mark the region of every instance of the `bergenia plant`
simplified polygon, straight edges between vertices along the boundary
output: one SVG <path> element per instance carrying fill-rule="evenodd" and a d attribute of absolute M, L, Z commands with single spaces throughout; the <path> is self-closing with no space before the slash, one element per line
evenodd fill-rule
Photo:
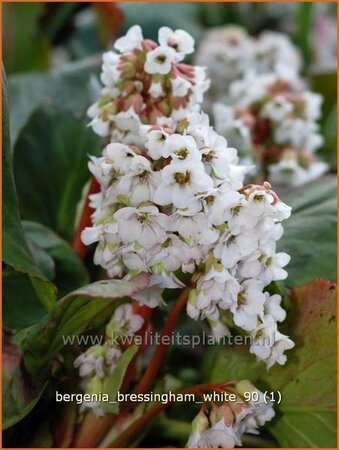
<path fill-rule="evenodd" d="M 258 174 L 265 179 L 274 180 L 275 184 L 298 186 L 322 176 L 327 170 L 329 166 L 318 159 L 315 152 L 323 143 L 323 139 L 319 131 L 319 126 L 317 122 L 321 115 L 322 96 L 306 89 L 298 76 L 292 75 L 288 72 L 278 74 L 248 75 L 241 80 L 233 82 L 229 89 L 229 106 L 217 102 L 213 107 L 216 129 L 223 135 L 231 140 L 235 139 L 242 140 L 244 158 L 251 158 L 257 165 Z"/>
<path fill-rule="evenodd" d="M 89 110 L 94 131 L 110 140 L 99 157 L 90 156 L 89 168 L 100 189 L 89 197 L 92 210 L 91 224 L 83 230 L 81 238 L 85 245 L 95 244 L 94 263 L 105 270 L 108 278 L 121 279 L 131 283 L 139 277 L 146 279 L 146 286 L 117 307 L 105 327 L 105 344 L 90 347 L 74 359 L 74 367 L 78 369 L 83 392 L 90 395 L 105 391 L 107 379 L 119 369 L 119 362 L 128 357 L 131 346 L 126 344 L 125 337 L 144 337 L 157 325 L 151 315 L 153 309 L 158 308 L 166 321 L 162 334 L 169 337 L 181 312 L 186 308 L 186 321 L 205 321 L 218 341 L 232 332 L 245 334 L 252 338 L 249 351 L 269 367 L 287 362 L 285 352 L 294 346 L 292 340 L 278 330 L 278 323 L 285 319 L 286 313 L 281 304 L 281 296 L 269 290 L 270 283 L 287 278 L 286 266 L 290 258 L 285 252 L 277 252 L 276 245 L 283 233 L 282 222 L 290 216 L 290 208 L 281 201 L 268 182 L 261 184 L 243 184 L 247 169 L 239 164 L 237 152 L 210 126 L 208 116 L 199 110 L 208 83 L 203 68 L 182 64 L 181 60 L 193 51 L 193 39 L 183 30 L 173 31 L 166 27 L 159 29 L 159 45 L 142 37 L 140 27 L 134 26 L 114 44 L 119 53 L 111 52 L 104 54 L 101 78 L 105 86 L 100 99 Z M 240 444 L 243 433 L 258 433 L 257 428 L 274 417 L 272 404 L 267 402 L 263 393 L 247 382 L 238 380 L 226 380 L 221 384 L 207 384 L 186 388 L 181 392 L 194 393 L 203 398 L 205 392 L 213 391 L 222 394 L 233 394 L 233 401 L 227 398 L 216 403 L 205 399 L 193 424 L 187 447 L 233 447 Z M 90 410 L 113 427 L 103 443 L 117 447 L 125 445 L 153 416 L 165 408 L 164 404 L 152 407 L 121 403 L 119 417 L 112 419 L 101 401 L 82 402 L 80 414 Z M 122 385 L 125 390 L 132 388 L 135 394 L 144 394 L 154 385 L 166 348 L 159 344 L 150 361 L 144 362 L 145 349 L 136 355 L 133 364 L 134 374 L 126 372 Z M 171 291 L 178 296 L 170 313 L 166 314 L 166 300 Z"/>
<path fill-rule="evenodd" d="M 229 25 L 209 30 L 201 41 L 195 59 L 197 63 L 208 67 L 208 75 L 211 80 L 211 87 L 206 95 L 205 105 L 210 109 L 215 101 L 228 101 L 228 89 L 232 83 L 250 74 L 279 73 L 288 70 L 290 74 L 296 74 L 300 71 L 302 60 L 298 50 L 292 43 L 287 35 L 279 32 L 265 31 L 254 37 L 250 36 L 246 30 L 239 26 Z"/>

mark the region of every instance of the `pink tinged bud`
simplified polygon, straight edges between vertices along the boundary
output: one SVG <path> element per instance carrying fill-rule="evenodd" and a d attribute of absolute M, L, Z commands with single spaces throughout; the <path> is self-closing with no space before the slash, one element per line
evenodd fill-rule
<path fill-rule="evenodd" d="M 134 77 L 136 71 L 135 64 L 132 62 L 123 62 L 125 63 L 119 64 L 118 69 L 121 75 L 121 78 L 124 80 L 130 79 Z"/>
<path fill-rule="evenodd" d="M 126 96 L 130 95 L 131 94 L 135 91 L 135 85 L 133 81 L 125 81 L 121 83 L 119 87 L 121 90 L 123 95 Z"/>
<path fill-rule="evenodd" d="M 144 104 L 143 99 L 141 95 L 137 93 L 130 95 L 125 99 L 123 111 L 127 111 L 128 110 L 132 107 L 134 110 L 136 114 L 140 114 L 143 108 Z"/>
<path fill-rule="evenodd" d="M 175 109 L 185 108 L 188 102 L 188 96 L 184 97 L 170 97 L 170 100 L 172 108 Z"/>
<path fill-rule="evenodd" d="M 187 77 L 191 79 L 194 79 L 195 71 L 195 67 L 193 66 L 181 63 L 182 64 L 175 64 L 175 69 L 176 69 L 179 76 Z"/>
<path fill-rule="evenodd" d="M 151 40 L 147 39 L 145 39 L 142 43 L 142 47 L 144 51 L 148 52 L 154 50 L 158 45 L 157 43 Z"/>
<path fill-rule="evenodd" d="M 205 409 L 206 408 L 202 407 L 197 415 L 194 419 L 192 423 L 192 432 L 201 433 L 208 429 L 209 427 L 209 421 L 205 413 Z"/>
<path fill-rule="evenodd" d="M 160 110 L 161 115 L 165 116 L 169 116 L 171 114 L 171 110 L 172 110 L 171 106 L 167 99 L 165 101 L 165 99 L 157 103 L 157 108 L 159 112 Z"/>
<path fill-rule="evenodd" d="M 244 396 L 245 393 L 250 392 L 256 391 L 256 389 L 254 386 L 250 381 L 246 380 L 242 380 L 236 384 L 236 389 L 239 394 L 243 396 Z"/>

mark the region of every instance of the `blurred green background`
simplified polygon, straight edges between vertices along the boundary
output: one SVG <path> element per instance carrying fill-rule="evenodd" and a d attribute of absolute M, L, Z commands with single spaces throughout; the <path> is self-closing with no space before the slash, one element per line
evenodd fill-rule
<path fill-rule="evenodd" d="M 323 115 L 321 124 L 325 138 L 325 144 L 320 152 L 330 163 L 332 168 L 336 167 L 334 147 L 336 140 L 336 2 L 246 3 L 148 3 L 144 2 L 132 3 L 57 3 L 38 2 L 40 3 L 3 3 L 3 58 L 7 76 L 13 79 L 14 84 L 24 85 L 24 74 L 52 70 L 52 75 L 56 71 L 65 69 L 69 72 L 78 68 L 77 64 L 91 68 L 91 73 L 99 67 L 100 52 L 110 47 L 116 37 L 121 34 L 133 24 L 140 24 L 146 37 L 156 39 L 158 27 L 165 25 L 186 30 L 196 38 L 197 46 L 208 28 L 228 24 L 239 24 L 255 35 L 263 30 L 269 29 L 287 33 L 302 52 L 304 62 L 303 71 L 312 88 L 324 95 Z M 92 78 L 92 84 L 78 84 L 77 88 L 90 97 L 88 103 L 75 99 L 78 114 L 82 115 L 97 87 Z M 18 135 L 16 121 L 22 125 L 27 115 L 19 101 L 21 111 L 11 112 L 15 123 L 11 125 L 14 141 Z M 37 92 L 33 85 L 31 90 L 26 93 L 26 107 L 31 115 L 37 105 Z M 18 86 L 9 97 L 10 105 L 17 102 L 17 91 Z M 45 95 L 53 95 L 54 86 L 50 86 Z M 41 91 L 44 90 L 44 80 L 41 80 Z M 33 83 L 37 78 L 25 78 Z M 75 97 L 81 96 L 79 91 Z"/>

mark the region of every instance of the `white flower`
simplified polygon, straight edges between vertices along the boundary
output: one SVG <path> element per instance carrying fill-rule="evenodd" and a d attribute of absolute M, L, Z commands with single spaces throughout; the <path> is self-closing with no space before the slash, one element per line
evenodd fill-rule
<path fill-rule="evenodd" d="M 129 200 L 132 205 L 138 205 L 139 203 L 153 200 L 154 194 L 160 180 L 160 173 L 152 170 L 151 163 L 147 159 L 137 154 L 131 161 L 130 170 L 126 175 L 122 176 L 116 188 L 119 192 L 128 196 Z"/>
<path fill-rule="evenodd" d="M 274 180 L 277 185 L 288 185 L 296 187 L 304 184 L 322 176 L 328 169 L 328 165 L 326 163 L 319 161 L 311 162 L 308 168 L 301 167 L 297 160 L 297 154 L 293 155 L 290 155 L 281 159 L 278 163 L 270 165 L 269 170 L 270 178 Z"/>
<path fill-rule="evenodd" d="M 284 321 L 286 317 L 286 311 L 281 307 L 281 303 L 282 299 L 280 295 L 276 294 L 270 296 L 269 293 L 265 292 L 265 296 L 264 311 L 265 315 L 269 315 L 272 316 L 275 321 L 280 322 Z"/>
<path fill-rule="evenodd" d="M 160 46 L 147 53 L 146 60 L 144 65 L 144 69 L 147 73 L 152 74 L 160 74 L 164 75 L 168 74 L 171 70 L 172 64 L 175 60 L 176 56 L 176 52 L 172 48 L 164 46 Z"/>
<path fill-rule="evenodd" d="M 114 370 L 118 361 L 120 358 L 122 353 L 119 349 L 106 346 L 95 345 L 86 350 L 86 352 L 81 354 L 75 359 L 74 363 L 74 367 L 79 369 L 79 373 L 80 377 L 85 378 L 95 376 L 100 379 L 104 378 L 106 374 L 111 374 Z"/>
<path fill-rule="evenodd" d="M 154 98 L 158 98 L 164 96 L 165 96 L 165 92 L 161 82 L 159 81 L 155 82 L 153 81 L 149 89 L 149 94 Z"/>
<path fill-rule="evenodd" d="M 238 160 L 237 155 L 237 151 L 233 148 L 227 147 L 227 143 L 225 138 L 216 134 L 213 136 L 216 138 L 211 140 L 209 146 L 204 147 L 201 151 L 202 153 L 202 159 L 206 168 L 207 173 L 212 174 L 221 180 L 227 179 L 229 172 L 229 167 L 231 163 L 236 163 Z"/>
<path fill-rule="evenodd" d="M 174 234 L 168 234 L 165 242 L 157 244 L 151 249 L 151 258 L 150 265 L 153 266 L 157 264 L 161 264 L 166 271 L 173 272 L 179 269 L 181 265 L 188 262 L 190 258 L 190 254 L 188 245 L 183 242 L 179 237 Z"/>
<path fill-rule="evenodd" d="M 173 160 L 170 164 L 163 169 L 161 173 L 161 177 L 162 181 L 155 194 L 155 202 L 161 205 L 173 204 L 178 208 L 187 208 L 192 200 L 195 194 L 198 194 L 212 187 L 213 183 L 212 179 L 205 173 L 203 164 L 199 161 L 185 161 Z"/>
<path fill-rule="evenodd" d="M 134 25 L 127 31 L 126 35 L 122 37 L 117 39 L 114 44 L 115 48 L 122 53 L 127 52 L 131 52 L 137 49 L 141 50 L 142 46 L 143 37 L 141 27 L 138 25 Z"/>
<path fill-rule="evenodd" d="M 242 276 L 246 278 L 250 277 L 259 279 L 263 282 L 265 286 L 273 281 L 286 279 L 288 274 L 283 268 L 285 266 L 289 263 L 290 259 L 289 255 L 283 252 L 267 255 L 263 254 L 256 254 L 242 261 L 239 268 L 239 271 Z"/>
<path fill-rule="evenodd" d="M 158 212 L 160 211 L 154 206 L 147 206 L 138 208 L 126 207 L 122 208 L 115 213 L 114 216 L 117 222 L 119 235 L 123 241 L 123 242 L 128 243 L 136 242 L 145 247 L 148 248 L 159 242 L 163 242 L 166 238 L 166 229 L 168 220 L 166 215 Z"/>
<path fill-rule="evenodd" d="M 145 145 L 152 159 L 157 160 L 162 157 L 162 152 L 163 146 L 166 140 L 169 135 L 167 131 L 162 127 L 159 129 L 150 129 L 149 126 L 143 126 L 142 129 L 142 133 L 145 137 L 146 140 Z"/>
<path fill-rule="evenodd" d="M 237 264 L 241 259 L 251 254 L 256 249 L 258 238 L 252 230 L 248 231 L 245 231 L 237 235 L 234 235 L 229 231 L 224 234 L 216 245 L 214 249 L 214 255 L 217 259 L 221 259 L 223 265 L 227 268 L 231 268 Z"/>
<path fill-rule="evenodd" d="M 132 335 L 141 329 L 142 325 L 143 327 L 144 319 L 139 315 L 133 313 L 133 309 L 131 304 L 128 303 L 118 306 L 114 312 L 114 313 L 109 322 L 106 326 L 106 335 L 111 338 L 113 334 Z M 113 355 L 110 353 L 109 358 Z"/>
<path fill-rule="evenodd" d="M 195 139 L 191 136 L 187 135 L 183 136 L 179 134 L 171 134 L 166 140 L 162 149 L 161 154 L 164 158 L 170 157 L 174 159 L 179 161 L 190 160 L 201 161 L 201 153 L 197 147 Z"/>
<path fill-rule="evenodd" d="M 116 127 L 120 129 L 120 130 L 132 132 L 137 133 L 139 132 L 140 123 L 140 117 L 136 113 L 133 108 L 133 106 L 126 111 L 119 112 L 118 114 L 110 116 L 111 121 L 113 121 Z M 133 141 L 130 143 L 135 144 Z"/>
<path fill-rule="evenodd" d="M 293 104 L 287 99 L 283 95 L 278 95 L 268 102 L 265 105 L 261 112 L 261 116 L 269 119 L 275 122 L 280 122 L 286 118 L 293 110 Z"/>
<path fill-rule="evenodd" d="M 164 299 L 163 301 L 162 293 L 163 289 L 156 285 L 153 285 L 143 290 L 133 294 L 133 299 L 137 300 L 140 305 L 145 305 L 151 308 L 155 308 L 156 307 L 164 304 Z"/>
<path fill-rule="evenodd" d="M 287 358 L 284 352 L 291 349 L 295 346 L 294 342 L 287 336 L 283 334 L 276 330 L 275 336 L 275 340 L 274 344 L 271 349 L 271 353 L 269 357 L 265 362 L 268 368 L 272 367 L 276 362 L 280 365 L 285 365 Z"/>
<path fill-rule="evenodd" d="M 194 49 L 194 40 L 186 31 L 178 29 L 174 31 L 168 27 L 160 27 L 158 35 L 158 39 L 161 46 L 167 46 L 175 50 L 177 54 L 176 58 L 178 62 L 185 58 L 186 53 L 187 54 L 193 53 Z"/>
<path fill-rule="evenodd" d="M 188 216 L 179 213 L 179 211 L 170 216 L 169 219 L 168 230 L 174 232 L 178 232 L 179 235 L 185 238 L 194 240 L 197 235 L 207 229 L 207 225 L 206 218 L 203 213 L 199 213 Z"/>
<path fill-rule="evenodd" d="M 207 219 L 209 223 L 217 226 L 222 224 L 226 221 L 228 217 L 227 213 L 231 208 L 236 206 L 239 202 L 241 195 L 236 191 L 232 189 L 226 184 L 223 184 L 217 188 L 213 188 L 198 196 L 201 200 L 203 205 L 203 209 L 206 215 Z"/>
<path fill-rule="evenodd" d="M 235 431 L 239 434 L 249 433 L 254 434 L 259 434 L 258 427 L 263 425 L 272 419 L 275 415 L 272 403 L 266 400 L 265 395 L 260 390 L 255 388 L 248 380 L 244 380 L 237 383 L 236 388 L 239 393 L 243 395 L 246 393 L 256 393 L 256 397 L 251 396 L 246 402 L 246 406 L 240 412 L 236 414 L 236 422 L 234 426 Z M 255 400 L 251 399 L 255 397 Z"/>
<path fill-rule="evenodd" d="M 270 215 L 274 210 L 273 204 L 275 200 L 271 193 L 264 189 L 253 189 L 248 197 L 248 213 L 255 217 L 266 215 Z"/>
<path fill-rule="evenodd" d="M 212 108 L 216 131 L 226 138 L 229 145 L 238 149 L 240 155 L 245 154 L 249 151 L 251 144 L 250 130 L 248 126 L 244 124 L 242 120 L 236 118 L 233 107 L 224 105 L 220 103 L 214 103 Z"/>
<path fill-rule="evenodd" d="M 171 78 L 172 94 L 175 97 L 182 97 L 186 96 L 189 90 L 192 86 L 191 83 L 184 78 L 179 76 L 174 77 L 176 78 Z"/>
<path fill-rule="evenodd" d="M 118 68 L 118 65 L 120 61 L 120 56 L 111 51 L 103 53 L 102 61 L 103 59 L 102 67 L 101 80 L 103 84 L 109 88 L 113 88 L 119 80 L 121 76 L 120 72 Z"/>
<path fill-rule="evenodd" d="M 305 104 L 304 107 L 304 115 L 306 119 L 311 121 L 315 121 L 319 119 L 321 115 L 321 106 L 323 101 L 323 97 L 319 94 L 307 91 L 303 93 L 303 100 Z"/>
<path fill-rule="evenodd" d="M 287 359 L 283 351 L 293 348 L 295 344 L 286 336 L 277 331 L 277 324 L 274 318 L 270 315 L 265 315 L 263 318 L 262 323 L 252 332 L 253 342 L 250 348 L 250 352 L 254 354 L 266 363 L 268 368 L 272 367 L 276 362 L 281 365 L 284 365 Z"/>
<path fill-rule="evenodd" d="M 263 287 L 262 281 L 254 280 L 247 280 L 241 285 L 241 289 L 237 296 L 237 300 L 231 305 L 230 309 L 233 314 L 233 319 L 235 324 L 248 331 L 253 330 L 257 325 L 257 319 L 262 315 L 264 308 L 265 296 L 262 291 Z"/>
<path fill-rule="evenodd" d="M 226 426 L 224 419 L 222 419 L 215 424 L 209 429 L 203 432 L 202 433 L 198 444 L 198 448 L 233 448 L 237 445 L 241 445 L 240 439 L 236 434 L 234 429 L 230 426 Z"/>
<path fill-rule="evenodd" d="M 95 374 L 93 373 L 98 373 L 101 378 L 103 371 L 102 366 L 103 368 L 103 357 L 92 354 L 88 351 L 76 357 L 74 363 L 74 367 L 79 369 L 79 377 L 85 377 Z"/>

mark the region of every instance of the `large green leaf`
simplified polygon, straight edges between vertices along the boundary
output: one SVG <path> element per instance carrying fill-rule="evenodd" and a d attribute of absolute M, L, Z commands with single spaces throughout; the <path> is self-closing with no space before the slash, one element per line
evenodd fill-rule
<path fill-rule="evenodd" d="M 3 393 L 2 397 L 3 403 L 3 429 L 8 428 L 18 422 L 32 410 L 38 401 L 44 389 L 43 385 L 33 387 L 29 381 L 25 373 L 20 369 L 21 360 L 21 356 L 20 352 L 13 342 L 12 337 L 5 333 L 4 335 L 3 358 Z"/>
<path fill-rule="evenodd" d="M 65 345 L 70 345 L 68 339 L 90 330 L 96 329 L 103 322 L 108 319 L 116 305 L 116 300 L 134 296 L 133 294 L 148 286 L 148 277 L 144 273 L 130 281 L 120 280 L 114 280 L 100 281 L 81 288 L 68 295 L 58 302 L 51 313 L 36 325 L 21 332 L 18 336 L 26 367 L 32 376 L 42 376 L 48 369 L 47 365 Z"/>
<path fill-rule="evenodd" d="M 77 205 L 81 198 L 83 188 L 89 177 L 87 165 L 88 159 L 88 154 L 98 154 L 100 150 L 100 140 L 86 125 L 86 121 L 76 119 L 70 114 L 52 108 L 44 107 L 34 113 L 21 133 L 14 150 L 14 171 L 18 192 L 20 207 L 24 219 L 39 222 L 49 227 L 68 240 L 72 239 L 74 232 L 74 227 Z"/>
<path fill-rule="evenodd" d="M 42 304 L 47 310 L 54 304 L 56 296 L 55 286 L 49 282 L 36 265 L 33 259 L 26 241 L 24 235 L 20 220 L 20 216 L 12 168 L 12 159 L 10 149 L 9 119 L 8 114 L 5 77 L 3 73 L 3 84 L 2 112 L 2 127 L 3 133 L 2 140 L 2 163 L 3 177 L 2 181 L 3 195 L 3 212 L 2 219 L 3 235 L 2 258 L 4 262 L 11 270 L 16 272 L 18 277 L 21 277 L 33 291 L 38 304 Z M 8 320 L 10 316 L 13 304 L 16 300 L 13 292 L 6 291 L 5 285 L 4 294 L 4 321 L 5 325 L 9 325 Z M 20 309 L 28 311 L 27 305 L 24 301 L 19 304 Z"/>
<path fill-rule="evenodd" d="M 214 361 L 214 366 L 211 377 L 211 381 L 221 383 L 226 381 L 247 378 L 264 391 L 281 392 L 281 404 L 275 404 L 276 418 L 268 424 L 268 428 L 282 447 L 293 447 L 297 448 L 308 447 L 336 447 L 336 439 L 336 307 L 335 286 L 328 280 L 317 280 L 307 284 L 293 289 L 291 295 L 291 308 L 290 316 L 291 322 L 287 332 L 296 343 L 295 348 L 287 352 L 287 363 L 283 366 L 276 365 L 268 371 L 262 363 L 257 362 L 254 356 L 249 354 L 245 347 L 229 347 L 219 350 Z"/>
<path fill-rule="evenodd" d="M 293 307 L 292 314 L 293 322 L 291 326 L 291 334 L 296 343 L 295 349 L 290 352 L 288 364 L 283 367 L 275 367 L 266 375 L 265 380 L 271 389 L 282 393 L 282 401 L 279 406 L 280 414 L 269 428 L 279 442 L 282 447 L 321 447 L 336 447 L 336 372 L 337 368 L 336 347 L 336 293 L 335 286 L 326 280 L 317 280 L 311 283 L 294 289 L 291 298 Z"/>
<path fill-rule="evenodd" d="M 88 106 L 97 98 L 98 94 L 91 94 L 91 78 L 97 71 L 100 64 L 100 58 L 96 58 L 87 59 L 80 62 L 67 64 L 61 68 L 42 73 L 18 75 L 12 76 L 9 81 L 9 101 L 11 124 L 11 134 L 14 145 L 22 129 L 28 121 L 33 112 L 41 106 L 52 105 L 62 110 L 71 114 L 76 118 L 84 118 Z"/>
<path fill-rule="evenodd" d="M 89 281 L 88 275 L 84 265 L 77 255 L 74 252 L 69 244 L 48 228 L 36 222 L 23 221 L 23 228 L 28 242 L 31 243 L 33 257 L 37 258 L 38 262 L 46 267 L 47 263 L 47 258 L 51 259 L 53 265 L 52 278 L 51 278 L 58 288 L 58 296 L 61 297 L 74 290 L 88 283 Z"/>
<path fill-rule="evenodd" d="M 302 188 L 297 189 L 291 194 L 281 199 L 292 207 L 292 215 L 284 224 L 284 234 L 278 245 L 280 251 L 285 251 L 291 255 L 291 261 L 287 268 L 289 275 L 286 282 L 288 286 L 296 286 L 310 281 L 316 278 L 326 278 L 336 280 L 336 178 L 328 176 Z"/>
<path fill-rule="evenodd" d="M 39 22 L 46 6 L 44 2 L 36 3 L 23 3 L 5 3 L 3 6 L 3 45 L 4 63 L 8 74 L 13 73 L 42 70 L 48 68 L 49 58 L 49 44 L 48 39 L 39 32 Z"/>

